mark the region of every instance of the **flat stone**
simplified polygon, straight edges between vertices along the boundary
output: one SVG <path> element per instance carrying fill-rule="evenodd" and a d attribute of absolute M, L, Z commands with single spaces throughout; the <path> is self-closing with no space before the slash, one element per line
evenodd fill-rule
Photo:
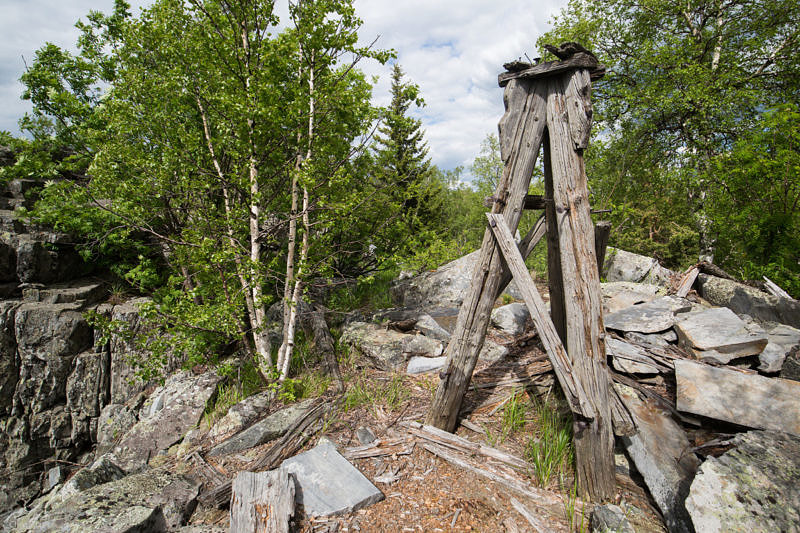
<path fill-rule="evenodd" d="M 671 329 L 668 332 L 660 334 L 644 334 L 636 332 L 626 332 L 624 336 L 626 340 L 634 343 L 643 344 L 641 343 L 648 344 L 659 347 L 665 347 L 670 345 L 673 340 L 671 339 L 677 340 L 677 337 Z"/>
<path fill-rule="evenodd" d="M 80 302 L 86 304 L 90 304 L 98 302 L 106 296 L 108 292 L 106 284 L 98 280 L 82 280 L 50 285 L 45 288 L 30 287 L 22 289 L 23 300 L 30 302 L 38 302 L 54 304 Z"/>
<path fill-rule="evenodd" d="M 728 361 L 718 361 L 725 364 L 735 358 L 758 354 L 764 349 L 768 341 L 766 333 L 757 324 L 748 324 L 737 316 L 734 312 L 727 308 L 712 308 L 704 311 L 687 314 L 676 322 L 675 328 L 681 344 L 701 356 L 700 351 L 715 351 L 727 357 Z M 720 359 L 717 355 L 713 354 L 714 359 Z"/>
<path fill-rule="evenodd" d="M 121 479 L 126 476 L 124 472 L 106 456 L 102 456 L 91 465 L 82 469 L 75 473 L 59 491 L 59 497 L 63 501 L 81 492 L 83 492 L 96 486 Z"/>
<path fill-rule="evenodd" d="M 596 507 L 592 512 L 591 523 L 593 533 L 636 533 L 628 519 L 625 512 L 619 506 L 611 504 L 605 504 Z"/>
<path fill-rule="evenodd" d="M 491 324 L 504 333 L 514 336 L 520 335 L 524 333 L 526 324 L 530 316 L 529 312 L 525 304 L 521 303 L 513 303 L 493 309 L 491 315 Z"/>
<path fill-rule="evenodd" d="M 676 319 L 674 314 L 691 310 L 691 304 L 686 300 L 672 296 L 663 296 L 646 303 L 631 306 L 622 310 L 608 315 L 604 317 L 604 324 L 606 328 L 627 332 L 633 331 L 647 334 L 662 332 L 672 327 Z"/>
<path fill-rule="evenodd" d="M 180 372 L 171 376 L 162 387 L 151 394 L 151 400 L 162 397 L 163 407 L 149 416 L 141 418 L 123 437 L 112 453 L 114 462 L 127 472 L 135 471 L 145 466 L 151 457 L 179 441 L 187 432 L 198 424 L 209 401 L 216 392 L 218 383 L 221 379 L 215 372 L 209 372 L 198 376 L 185 372 Z M 150 405 L 146 403 L 142 411 L 146 413 Z"/>
<path fill-rule="evenodd" d="M 790 351 L 786 357 L 780 373 L 780 378 L 797 381 L 800 381 L 800 346 L 796 346 L 790 350 Z"/>
<path fill-rule="evenodd" d="M 649 489 L 652 496 L 662 513 L 670 532 L 692 532 L 691 522 L 684 506 L 684 502 L 699 461 L 691 451 L 691 445 L 682 429 L 671 417 L 668 413 L 641 400 L 633 389 L 616 385 L 614 386 L 636 422 L 637 433 L 629 437 L 622 437 L 622 442 Z"/>
<path fill-rule="evenodd" d="M 655 374 L 659 373 L 659 369 L 644 349 L 638 346 L 607 336 L 605 342 L 607 353 L 612 356 L 612 364 L 616 370 L 626 373 L 637 374 Z"/>
<path fill-rule="evenodd" d="M 509 349 L 489 339 L 485 339 L 484 344 L 478 357 L 479 360 L 491 363 L 496 362 L 506 357 L 509 353 Z"/>
<path fill-rule="evenodd" d="M 414 328 L 419 331 L 424 335 L 433 339 L 446 343 L 450 340 L 451 335 L 446 329 L 442 328 L 434 318 L 427 314 L 422 314 L 417 317 L 417 321 Z"/>
<path fill-rule="evenodd" d="M 442 342 L 436 340 L 432 338 L 422 335 L 408 335 L 403 339 L 401 349 L 403 354 L 407 358 L 415 355 L 429 357 L 436 357 L 442 354 L 444 348 Z"/>
<path fill-rule="evenodd" d="M 340 454 L 329 440 L 321 439 L 317 446 L 306 452 L 297 455 L 284 461 L 281 466 L 293 474 L 296 481 L 296 503 L 304 506 L 306 516 L 326 516 L 350 513 L 382 500 L 385 495 Z"/>
<path fill-rule="evenodd" d="M 406 373 L 411 374 L 419 374 L 438 370 L 445 365 L 447 358 L 446 356 L 436 357 L 431 358 L 427 357 L 415 356 L 409 360 Z"/>
<path fill-rule="evenodd" d="M 273 391 L 264 391 L 253 395 L 230 407 L 227 413 L 215 423 L 209 431 L 207 435 L 209 439 L 216 439 L 221 436 L 230 434 L 239 431 L 263 415 L 268 409 L 274 396 Z"/>
<path fill-rule="evenodd" d="M 727 368 L 719 368 L 686 360 L 674 360 L 677 387 L 677 409 L 683 411 L 758 429 L 770 429 L 800 435 L 800 382 L 778 378 L 770 378 Z"/>
<path fill-rule="evenodd" d="M 686 507 L 698 532 L 723 533 L 734 531 L 767 533 L 800 531 L 800 438 L 785 433 L 768 431 L 752 431 L 737 435 L 733 440 L 734 448 L 717 458 L 709 457 L 699 469 L 686 500 Z"/>
<path fill-rule="evenodd" d="M 711 304 L 729 308 L 738 314 L 747 314 L 758 320 L 785 324 L 800 329 L 800 301 L 790 300 L 765 293 L 757 289 L 731 280 L 701 274 L 697 277 L 700 288 L 699 294 Z"/>
<path fill-rule="evenodd" d="M 665 289 L 657 285 L 622 281 L 601 283 L 601 290 L 603 297 L 603 303 L 604 313 L 608 314 L 616 312 L 636 304 L 646 303 L 658 297 L 660 293 L 664 293 Z"/>
<path fill-rule="evenodd" d="M 258 422 L 222 442 L 211 450 L 207 455 L 214 456 L 226 455 L 249 449 L 280 437 L 306 412 L 313 399 L 308 399 L 275 412 Z"/>
<path fill-rule="evenodd" d="M 376 436 L 372 430 L 367 427 L 361 426 L 356 429 L 356 436 L 358 440 L 361 445 L 366 445 L 371 443 L 376 440 Z"/>

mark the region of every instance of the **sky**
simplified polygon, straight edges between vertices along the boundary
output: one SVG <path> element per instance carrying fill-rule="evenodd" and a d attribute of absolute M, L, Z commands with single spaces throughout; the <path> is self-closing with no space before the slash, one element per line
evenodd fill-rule
<path fill-rule="evenodd" d="M 481 142 L 488 134 L 497 132 L 497 123 L 503 114 L 502 91 L 497 84 L 497 76 L 502 70 L 502 64 L 525 55 L 534 56 L 536 39 L 548 29 L 551 18 L 566 4 L 566 0 L 432 0 L 355 0 L 356 11 L 364 23 L 358 35 L 366 43 L 378 37 L 377 47 L 394 49 L 408 80 L 418 84 L 427 106 L 412 113 L 423 122 L 432 162 L 445 170 L 461 165 L 467 167 L 479 152 Z M 18 79 L 38 48 L 48 41 L 73 51 L 78 33 L 73 24 L 90 10 L 111 11 L 113 0 L 2 0 L 3 14 L 0 20 L 0 129 L 19 134 L 17 119 L 30 109 L 29 103 L 19 99 L 23 89 Z M 389 91 L 391 66 L 364 63 L 361 68 L 366 74 L 380 76 L 373 93 L 374 104 L 385 105 L 390 101 Z M 135 15 L 148 0 L 130 0 Z"/>

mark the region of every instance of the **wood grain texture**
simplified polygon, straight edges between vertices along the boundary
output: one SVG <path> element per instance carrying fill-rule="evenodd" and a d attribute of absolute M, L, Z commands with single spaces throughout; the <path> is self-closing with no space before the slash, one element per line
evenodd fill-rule
<path fill-rule="evenodd" d="M 427 416 L 427 424 L 449 431 L 455 430 L 459 410 L 483 344 L 492 309 L 506 268 L 495 246 L 494 238 L 487 228 L 468 294 L 462 304 L 452 338 L 447 347 L 447 363 L 440 374 L 442 378 Z M 527 80 L 513 80 L 506 89 L 505 103 L 509 106 L 500 122 L 501 151 L 508 155 L 503 174 L 494 196 L 502 200 L 493 206 L 492 213 L 502 212 L 509 227 L 515 231 L 521 217 L 524 197 L 527 193 L 541 144 L 546 115 L 545 103 L 547 87 L 543 84 L 534 85 Z"/>
<path fill-rule="evenodd" d="M 595 249 L 598 267 L 598 272 L 601 277 L 607 248 L 610 236 L 611 226 L 611 222 L 607 221 L 600 221 L 595 224 L 595 231 L 594 235 L 595 241 Z"/>
<path fill-rule="evenodd" d="M 547 312 L 546 307 L 534 284 L 514 243 L 509 230 L 502 216 L 498 214 L 486 214 L 490 221 L 490 226 L 521 293 L 555 373 L 572 411 L 588 419 L 595 418 L 594 408 L 587 397 L 580 382 L 575 379 L 571 361 Z"/>
<path fill-rule="evenodd" d="M 294 515 L 295 493 L 295 483 L 290 474 L 281 467 L 272 471 L 258 473 L 241 471 L 233 481 L 230 508 L 230 533 L 289 533 L 289 519 Z"/>
<path fill-rule="evenodd" d="M 549 161 L 556 217 L 554 227 L 557 232 L 562 276 L 563 298 L 566 323 L 566 345 L 576 379 L 581 383 L 597 415 L 591 421 L 575 419 L 574 432 L 578 486 L 582 493 L 595 501 L 610 499 L 614 493 L 613 431 L 609 398 L 609 383 L 604 343 L 604 329 L 602 319 L 602 302 L 597 261 L 595 256 L 594 229 L 590 214 L 589 199 L 582 150 L 576 147 L 572 132 L 580 130 L 591 117 L 578 118 L 568 110 L 570 102 L 583 101 L 590 78 L 588 70 L 578 70 L 550 80 L 547 102 L 547 125 L 549 145 Z"/>
<path fill-rule="evenodd" d="M 554 61 L 541 63 L 524 70 L 516 72 L 504 72 L 498 76 L 498 82 L 501 87 L 505 87 L 511 80 L 518 79 L 522 79 L 533 80 L 553 76 L 577 69 L 590 69 L 586 71 L 591 73 L 591 79 L 599 79 L 604 75 L 605 67 L 599 63 L 595 57 L 585 53 L 577 53 L 568 59 L 561 61 Z"/>

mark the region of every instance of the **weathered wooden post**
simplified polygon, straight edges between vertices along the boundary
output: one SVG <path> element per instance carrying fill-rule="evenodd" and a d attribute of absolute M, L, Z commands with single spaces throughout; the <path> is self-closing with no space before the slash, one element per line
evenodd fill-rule
<path fill-rule="evenodd" d="M 501 152 L 506 169 L 494 195 L 487 228 L 469 292 L 461 307 L 455 330 L 447 349 L 447 363 L 427 418 L 429 424 L 450 431 L 455 429 L 461 404 L 483 344 L 493 305 L 497 295 L 513 276 L 520 288 L 574 416 L 574 429 L 578 482 L 581 492 L 597 501 L 613 497 L 614 483 L 613 438 L 603 335 L 599 278 L 583 160 L 583 149 L 587 146 L 591 123 L 590 78 L 602 76 L 603 72 L 595 57 L 578 47 L 563 45 L 558 51 L 562 60 L 534 65 L 513 64 L 498 80 L 505 88 L 504 99 L 506 112 L 499 124 Z M 553 318 L 549 317 L 524 265 L 520 251 L 510 238 L 519 223 L 537 156 L 543 141 L 547 192 L 544 202 L 546 209 Z"/>

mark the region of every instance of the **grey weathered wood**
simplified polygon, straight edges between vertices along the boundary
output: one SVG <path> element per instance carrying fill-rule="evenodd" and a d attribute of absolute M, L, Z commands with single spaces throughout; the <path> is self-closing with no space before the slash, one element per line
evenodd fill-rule
<path fill-rule="evenodd" d="M 512 497 L 509 500 L 513 508 L 522 515 L 536 532 L 543 533 L 550 531 L 550 528 L 531 512 L 520 502 Z"/>
<path fill-rule="evenodd" d="M 520 242 L 517 247 L 523 259 L 523 261 L 527 259 L 534 249 L 544 236 L 546 231 L 546 222 L 544 214 L 543 214 Z M 503 272 L 496 297 L 499 298 L 503 292 L 505 288 L 512 280 L 512 275 L 511 271 L 506 269 Z"/>
<path fill-rule="evenodd" d="M 609 398 L 609 382 L 606 363 L 599 274 L 594 245 L 594 229 L 590 214 L 589 198 L 580 137 L 591 120 L 591 82 L 588 70 L 576 70 L 548 81 L 547 117 L 549 160 L 558 235 L 566 324 L 566 345 L 576 382 L 580 382 L 590 401 L 595 415 L 591 421 L 575 419 L 574 434 L 578 488 L 596 502 L 613 497 L 615 484 L 613 449 L 613 430 Z"/>
<path fill-rule="evenodd" d="M 699 274 L 699 268 L 696 266 L 692 266 L 687 272 L 683 274 L 678 287 L 676 291 L 675 295 L 681 298 L 685 298 L 688 294 L 692 287 Z"/>
<path fill-rule="evenodd" d="M 447 363 L 440 375 L 441 381 L 427 416 L 428 424 L 453 432 L 457 423 L 458 413 L 484 340 L 491 313 L 505 269 L 501 257 L 497 252 L 491 232 L 487 228 L 473 275 L 472 285 L 461 307 L 452 338 L 447 347 Z M 495 204 L 491 212 L 499 212 L 502 204 L 502 211 L 510 228 L 516 229 L 522 214 L 522 204 L 529 187 L 542 139 L 546 115 L 545 110 L 546 87 L 539 83 L 535 88 L 529 81 L 513 80 L 506 88 L 505 101 L 509 106 L 500 124 L 501 151 L 507 156 L 504 172 L 495 194 L 503 202 Z M 512 154 L 509 145 L 519 147 Z M 513 125 L 513 132 L 508 130 Z"/>
<path fill-rule="evenodd" d="M 589 419 L 595 416 L 594 409 L 586 395 L 580 382 L 575 379 L 572 363 L 547 312 L 546 307 L 533 282 L 515 246 L 509 230 L 502 215 L 496 214 L 487 214 L 498 245 L 503 254 L 526 304 L 537 331 L 547 353 L 557 378 L 571 408 L 572 412 Z"/>
<path fill-rule="evenodd" d="M 345 389 L 344 382 L 337 362 L 333 338 L 331 334 L 324 316 L 324 312 L 320 309 L 315 309 L 310 318 L 314 339 L 314 346 L 318 352 L 322 353 L 324 357 L 327 373 L 334 379 L 337 388 L 337 392 L 343 393 Z"/>
<path fill-rule="evenodd" d="M 598 267 L 598 273 L 602 278 L 602 273 L 606 251 L 610 236 L 611 222 L 607 221 L 600 221 L 595 224 L 595 249 Z"/>
<path fill-rule="evenodd" d="M 784 290 L 767 277 L 763 276 L 764 281 L 769 292 L 775 296 L 786 298 L 793 300 L 793 298 Z"/>
<path fill-rule="evenodd" d="M 272 471 L 258 473 L 241 471 L 233 481 L 230 508 L 230 533 L 289 533 L 289 519 L 294 515 L 295 483 L 288 471 L 282 468 L 278 468 Z"/>
<path fill-rule="evenodd" d="M 545 208 L 545 201 L 543 195 L 526 195 L 524 199 L 524 209 L 529 210 L 541 210 Z M 484 207 L 491 208 L 496 201 L 496 198 L 493 196 L 489 196 L 484 199 L 483 203 Z"/>
<path fill-rule="evenodd" d="M 589 69 L 593 79 L 597 79 L 603 76 L 605 69 L 598 61 L 595 57 L 585 53 L 577 53 L 568 59 L 561 61 L 554 61 L 541 63 L 524 70 L 516 72 L 509 72 L 501 73 L 498 77 L 498 82 L 501 87 L 505 87 L 511 80 L 518 79 L 534 80 L 557 75 L 576 69 Z"/>
<path fill-rule="evenodd" d="M 550 303 L 550 314 L 557 332 L 563 344 L 567 342 L 566 320 L 564 304 L 564 296 L 562 280 L 561 259 L 558 226 L 558 221 L 561 213 L 557 212 L 553 197 L 553 182 L 550 159 L 549 135 L 546 131 L 543 149 L 543 165 L 545 181 L 545 190 L 546 208 L 545 213 L 547 224 L 547 250 L 548 272 L 548 284 Z"/>

